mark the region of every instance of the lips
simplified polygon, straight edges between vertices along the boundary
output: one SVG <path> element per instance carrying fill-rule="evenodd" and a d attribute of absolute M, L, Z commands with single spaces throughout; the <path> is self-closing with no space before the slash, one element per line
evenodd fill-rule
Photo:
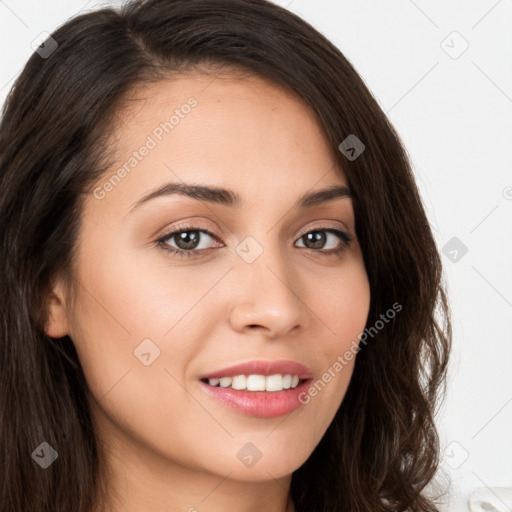
<path fill-rule="evenodd" d="M 278 361 L 252 361 L 217 370 L 201 377 L 200 386 L 208 395 L 229 408 L 245 415 L 263 418 L 270 418 L 288 414 L 304 405 L 300 398 L 307 391 L 313 380 L 313 372 L 303 364 L 293 361 L 282 360 Z M 244 380 L 247 375 L 247 389 L 243 389 L 243 384 L 238 390 L 236 386 L 230 387 L 230 380 L 234 384 L 240 380 Z M 255 386 L 251 385 L 251 378 L 260 383 Z M 280 384 L 276 385 L 273 380 L 280 380 Z M 285 378 L 290 386 L 284 384 Z"/>

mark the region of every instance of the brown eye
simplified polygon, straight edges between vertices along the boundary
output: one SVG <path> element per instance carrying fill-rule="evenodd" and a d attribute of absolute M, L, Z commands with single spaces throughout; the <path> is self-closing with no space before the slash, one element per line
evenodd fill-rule
<path fill-rule="evenodd" d="M 341 252 L 349 246 L 352 240 L 352 236 L 343 231 L 330 228 L 328 229 L 316 229 L 305 234 L 298 240 L 304 240 L 304 248 L 311 249 L 320 252 L 326 255 L 335 254 Z M 333 246 L 324 250 L 324 247 L 328 243 Z"/>
<path fill-rule="evenodd" d="M 200 231 L 183 231 L 185 232 L 180 232 L 173 235 L 168 239 L 173 239 L 180 250 L 192 250 L 197 248 L 201 239 Z"/>
<path fill-rule="evenodd" d="M 182 227 L 168 233 L 156 240 L 157 245 L 161 247 L 165 250 L 180 256 L 194 256 L 203 253 L 207 253 L 212 248 L 210 239 L 219 242 L 218 238 L 206 230 L 198 227 L 191 226 L 189 227 Z"/>

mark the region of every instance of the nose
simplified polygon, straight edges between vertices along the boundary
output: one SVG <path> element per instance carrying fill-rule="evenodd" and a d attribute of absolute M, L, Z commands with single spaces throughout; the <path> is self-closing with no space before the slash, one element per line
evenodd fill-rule
<path fill-rule="evenodd" d="M 272 251 L 266 250 L 253 262 L 249 263 L 242 258 L 237 258 L 232 274 L 234 292 L 230 295 L 232 301 L 229 316 L 230 326 L 239 333 L 248 333 L 257 331 L 270 339 L 275 339 L 285 337 L 295 331 L 299 331 L 305 329 L 310 320 L 310 314 L 305 301 L 307 297 L 306 292 L 301 286 L 297 273 L 290 264 L 286 262 L 282 254 L 277 249 Z"/>

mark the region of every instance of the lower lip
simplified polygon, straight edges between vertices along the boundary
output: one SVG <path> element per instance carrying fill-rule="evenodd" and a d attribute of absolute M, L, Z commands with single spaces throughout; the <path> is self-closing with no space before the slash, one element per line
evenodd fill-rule
<path fill-rule="evenodd" d="M 236 390 L 232 388 L 215 387 L 201 381 L 199 381 L 204 390 L 222 403 L 246 415 L 263 418 L 268 418 L 277 417 L 291 413 L 303 405 L 299 400 L 300 395 L 305 396 L 312 380 L 311 378 L 302 382 L 295 388 L 291 388 L 287 390 L 271 392 L 261 391 Z"/>

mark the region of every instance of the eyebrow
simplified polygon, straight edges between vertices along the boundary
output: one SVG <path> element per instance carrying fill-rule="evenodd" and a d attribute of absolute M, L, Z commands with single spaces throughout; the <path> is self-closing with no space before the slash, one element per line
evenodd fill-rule
<path fill-rule="evenodd" d="M 144 196 L 134 204 L 130 210 L 130 213 L 143 204 L 155 198 L 174 194 L 183 195 L 198 200 L 221 205 L 238 208 L 242 206 L 243 202 L 240 196 L 234 191 L 219 187 L 214 186 L 180 183 L 173 182 L 166 184 Z M 313 207 L 336 199 L 345 198 L 352 198 L 352 193 L 348 187 L 341 185 L 335 185 L 327 188 L 307 193 L 301 196 L 296 203 L 296 207 L 301 209 Z"/>

